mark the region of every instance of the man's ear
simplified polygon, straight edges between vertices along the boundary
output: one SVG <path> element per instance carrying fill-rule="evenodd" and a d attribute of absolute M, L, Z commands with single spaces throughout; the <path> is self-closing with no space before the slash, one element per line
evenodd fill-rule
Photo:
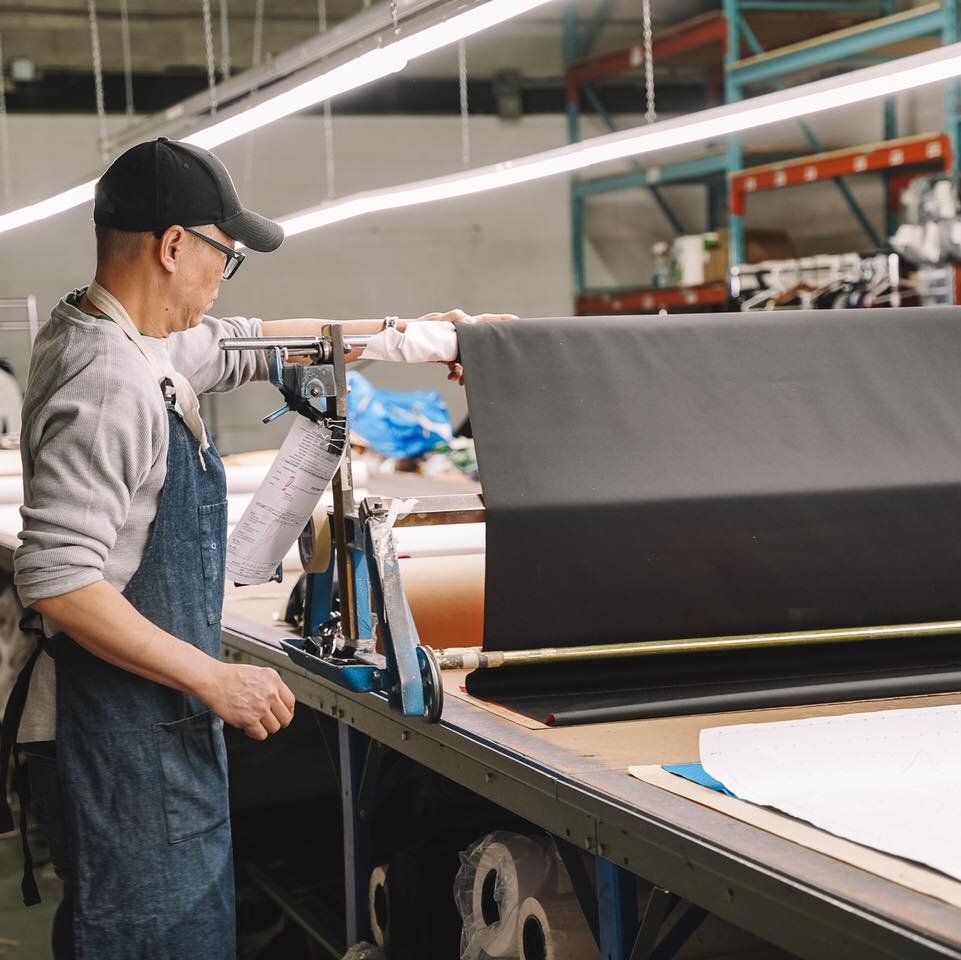
<path fill-rule="evenodd" d="M 165 270 L 172 274 L 176 272 L 179 259 L 183 256 L 188 239 L 188 235 L 182 226 L 172 225 L 165 230 L 160 239 L 158 254 L 159 261 Z"/>

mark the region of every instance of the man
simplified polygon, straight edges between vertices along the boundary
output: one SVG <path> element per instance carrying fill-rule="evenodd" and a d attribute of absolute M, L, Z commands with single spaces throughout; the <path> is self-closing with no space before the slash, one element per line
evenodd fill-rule
<path fill-rule="evenodd" d="M 261 741 L 291 723 L 295 699 L 275 670 L 219 661 L 226 530 L 226 493 L 223 465 L 199 417 L 196 393 L 224 391 L 267 376 L 264 354 L 218 350 L 221 336 L 318 335 L 324 320 L 216 320 L 206 314 L 244 258 L 235 245 L 266 253 L 281 245 L 282 227 L 242 207 L 225 168 L 211 153 L 163 138 L 127 150 L 100 179 L 96 192 L 97 271 L 94 283 L 63 298 L 37 337 L 25 399 L 22 438 L 25 496 L 21 545 L 15 557 L 15 578 L 22 601 L 43 616 L 45 644 L 32 678 L 19 738 L 28 756 L 33 788 L 66 893 L 54 927 L 54 956 L 84 960 L 231 960 L 235 955 L 234 902 L 223 722 Z M 350 321 L 345 333 L 379 332 L 384 321 Z M 12 695 L 3 730 L 8 737 L 16 708 Z M 459 312 L 421 319 L 472 320 Z M 407 322 L 400 320 L 390 334 L 403 333 Z"/>

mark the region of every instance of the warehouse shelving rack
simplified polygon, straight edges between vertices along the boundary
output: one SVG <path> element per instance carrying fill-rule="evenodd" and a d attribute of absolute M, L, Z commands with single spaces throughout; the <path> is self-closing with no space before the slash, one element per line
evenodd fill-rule
<path fill-rule="evenodd" d="M 749 86 L 760 84 L 781 88 L 785 77 L 814 68 L 861 58 L 880 50 L 924 38 L 935 38 L 945 45 L 961 40 L 960 0 L 947 0 L 897 12 L 897 0 L 874 0 L 870 2 L 842 3 L 831 0 L 722 0 L 729 31 L 725 61 L 725 100 L 732 103 L 743 99 Z M 744 16 L 751 11 L 789 10 L 802 12 L 845 9 L 873 9 L 882 16 L 814 38 L 765 51 Z M 885 245 L 841 177 L 846 171 L 835 166 L 836 152 L 823 153 L 811 129 L 802 123 L 802 132 L 818 155 L 807 159 L 806 168 L 818 174 L 800 182 L 834 179 L 848 208 L 860 223 L 873 247 Z M 947 169 L 957 170 L 961 129 L 957 84 L 950 85 L 946 99 L 945 130 L 952 148 L 936 157 L 919 158 L 923 161 L 947 159 Z M 743 177 L 744 157 L 741 139 L 733 135 L 728 139 L 727 170 L 732 183 L 745 184 L 750 177 L 763 179 L 768 172 L 759 167 Z M 744 209 L 736 206 L 733 189 L 729 223 L 732 264 L 745 261 Z M 889 171 L 905 165 L 907 161 L 896 162 L 900 152 L 872 151 L 867 148 L 853 148 L 853 161 L 859 165 L 864 154 L 872 152 L 876 160 L 868 167 L 854 166 L 849 172 Z M 889 100 L 884 103 L 884 140 L 896 140 L 898 133 L 896 102 Z M 886 233 L 893 233 L 895 208 L 889 200 Z M 769 169 L 775 180 L 783 176 L 776 166 Z M 751 55 L 741 56 L 746 46 Z M 789 185 L 777 182 L 773 188 Z"/>
<path fill-rule="evenodd" d="M 874 249 L 886 243 L 853 196 L 844 177 L 867 172 L 883 173 L 888 184 L 885 235 L 890 235 L 896 227 L 897 197 L 907 167 L 932 166 L 956 173 L 961 155 L 961 100 L 956 82 L 947 90 L 943 133 L 899 140 L 897 109 L 893 99 L 884 103 L 884 140 L 893 142 L 826 152 L 809 126 L 800 124 L 810 154 L 786 159 L 783 149 L 745 169 L 746 152 L 739 137 L 729 137 L 725 151 L 683 162 L 591 179 L 574 179 L 571 188 L 572 255 L 577 314 L 711 307 L 722 304 L 718 283 L 687 289 L 589 288 L 585 263 L 585 201 L 592 196 L 628 189 L 648 188 L 675 231 L 682 234 L 683 225 L 657 188 L 665 184 L 704 183 L 708 195 L 707 229 L 717 229 L 727 206 L 731 265 L 746 261 L 744 216 L 749 193 L 831 180 Z M 706 66 L 707 96 L 713 101 L 721 87 L 726 103 L 743 99 L 751 86 L 782 89 L 785 77 L 840 62 L 856 63 L 884 49 L 899 54 L 905 45 L 929 39 L 946 45 L 961 40 L 960 0 L 945 0 L 898 12 L 896 0 L 722 0 L 723 10 L 682 23 L 653 39 L 654 63 L 699 51 L 707 57 L 712 51 L 723 57 L 723 84 L 713 63 Z M 589 103 L 611 130 L 614 125 L 590 83 L 643 65 L 642 44 L 592 58 L 586 55 L 612 2 L 607 0 L 587 26 L 579 30 L 572 3 L 568 4 L 565 22 L 565 54 L 567 61 L 568 134 L 572 143 L 580 139 L 581 103 Z M 765 50 L 747 17 L 771 14 L 829 14 L 848 19 L 841 27 L 818 35 Z"/>
<path fill-rule="evenodd" d="M 683 223 L 661 194 L 660 187 L 669 184 L 706 183 L 708 192 L 708 222 L 717 223 L 722 213 L 727 158 L 723 150 L 687 162 L 646 168 L 636 165 L 631 172 L 589 179 L 575 178 L 571 185 L 572 254 L 578 314 L 602 313 L 615 312 L 632 309 L 627 304 L 651 303 L 651 309 L 701 305 L 717 302 L 717 290 L 681 290 L 588 289 L 585 258 L 585 203 L 590 197 L 636 188 L 647 189 L 676 233 L 684 233 Z M 578 27 L 574 0 L 568 0 L 565 9 L 565 46 L 568 137 L 571 143 L 580 141 L 582 103 L 590 105 L 610 131 L 616 129 L 593 85 L 595 81 L 638 68 L 643 65 L 643 45 L 639 42 L 620 50 L 594 57 L 588 55 L 613 0 L 605 0 L 586 27 Z M 711 101 L 719 101 L 723 93 L 723 55 L 728 31 L 724 15 L 719 11 L 686 21 L 654 36 L 652 44 L 653 61 L 659 63 L 695 54 L 707 61 L 705 76 L 706 94 Z"/>

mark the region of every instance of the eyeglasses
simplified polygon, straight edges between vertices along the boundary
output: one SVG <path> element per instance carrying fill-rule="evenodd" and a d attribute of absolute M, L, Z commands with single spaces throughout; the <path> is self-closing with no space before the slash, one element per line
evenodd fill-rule
<path fill-rule="evenodd" d="M 245 259 L 245 254 L 237 251 L 205 235 L 194 229 L 187 227 L 183 227 L 187 232 L 199 238 L 212 246 L 224 254 L 226 259 L 223 275 L 223 279 L 228 280 L 235 274 Z"/>

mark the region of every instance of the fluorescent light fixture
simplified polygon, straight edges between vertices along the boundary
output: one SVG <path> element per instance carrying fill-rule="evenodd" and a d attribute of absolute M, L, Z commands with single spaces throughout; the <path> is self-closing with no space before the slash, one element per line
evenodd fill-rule
<path fill-rule="evenodd" d="M 450 45 L 544 5 L 551 0 L 491 0 L 485 3 L 381 48 L 370 51 L 345 64 L 251 108 L 185 137 L 184 141 L 211 149 L 279 119 L 323 102 L 333 97 L 404 69 L 411 60 Z"/>
<path fill-rule="evenodd" d="M 357 194 L 289 216 L 282 221 L 289 235 L 372 213 L 473 194 L 587 168 L 602 163 L 644 155 L 740 133 L 766 125 L 796 119 L 881 98 L 926 85 L 956 79 L 961 73 L 961 43 L 766 95 L 592 139 L 510 161 L 419 182 Z M 367 69 L 380 70 L 380 76 L 400 68 L 391 51 L 402 43 L 417 41 L 422 46 L 406 48 L 426 53 L 427 45 L 447 37 L 449 43 L 487 24 L 510 8 L 520 13 L 548 0 L 523 0 L 523 10 L 505 0 L 491 2 L 422 32 L 447 30 L 425 41 L 418 34 L 380 51 L 373 51 L 304 85 L 316 84 L 315 95 L 325 81 L 338 93 L 350 88 L 351 68 L 368 56 Z M 0 215 L 0 233 L 68 209 L 89 200 L 93 194 L 93 180 L 42 202 Z M 194 135 L 198 139 L 209 132 L 211 140 L 190 139 L 205 146 L 225 142 L 247 130 L 230 125 L 244 116 L 239 114 Z M 309 104 L 302 102 L 279 115 L 286 115 Z M 483 20 L 479 15 L 490 6 L 495 8 Z M 293 96 L 293 89 L 280 97 Z M 250 112 L 267 107 L 266 102 Z M 383 52 L 385 59 L 372 57 Z"/>
<path fill-rule="evenodd" d="M 184 141 L 209 150 L 273 122 L 404 69 L 410 60 L 442 48 L 542 6 L 552 0 L 491 0 L 485 3 L 382 47 L 367 52 L 325 73 L 184 137 Z M 45 200 L 0 215 L 0 234 L 72 208 L 92 199 L 94 180 Z"/>
<path fill-rule="evenodd" d="M 209 150 L 277 120 L 404 69 L 408 61 L 400 49 L 401 41 L 386 47 L 373 50 L 279 95 L 183 138 L 187 142 Z"/>
<path fill-rule="evenodd" d="M 732 135 L 760 127 L 873 100 L 961 76 L 961 43 L 943 48 L 739 102 L 595 138 L 548 151 L 442 177 L 356 194 L 293 214 L 281 220 L 289 236 L 368 214 L 463 196 L 581 170 L 598 164 L 652 153 Z"/>
<path fill-rule="evenodd" d="M 93 199 L 96 180 L 90 180 L 82 185 L 69 189 L 53 196 L 7 213 L 0 215 L 0 233 L 53 216 L 71 209 Z"/>

